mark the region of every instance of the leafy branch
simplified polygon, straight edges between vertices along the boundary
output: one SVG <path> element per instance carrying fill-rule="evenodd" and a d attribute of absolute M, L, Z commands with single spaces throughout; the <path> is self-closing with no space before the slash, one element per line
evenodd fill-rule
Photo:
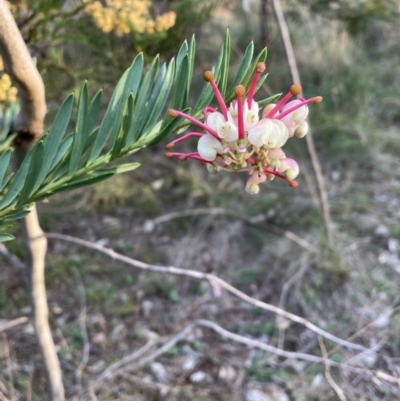
<path fill-rule="evenodd" d="M 74 94 L 69 95 L 62 104 L 48 133 L 41 138 L 30 151 L 15 174 L 9 168 L 12 150 L 0 147 L 0 217 L 0 221 L 5 222 L 19 219 L 29 214 L 29 208 L 33 203 L 47 198 L 57 193 L 96 183 L 119 173 L 133 170 L 139 167 L 139 163 L 119 163 L 115 166 L 107 166 L 111 161 L 120 159 L 150 145 L 156 144 L 169 134 L 180 131 L 189 125 L 187 121 L 169 116 L 165 109 L 171 108 L 181 110 L 200 119 L 203 108 L 211 103 L 213 96 L 212 87 L 205 85 L 196 103 L 192 108 L 188 107 L 188 99 L 193 73 L 195 53 L 195 37 L 188 43 L 184 42 L 175 58 L 159 67 L 159 56 L 155 57 L 146 73 L 142 77 L 144 64 L 143 55 L 139 54 L 119 81 L 111 98 L 100 126 L 95 126 L 101 102 L 102 90 L 98 91 L 90 100 L 87 81 L 81 86 L 76 109 L 76 121 L 72 133 L 66 134 L 70 123 L 74 100 Z M 254 45 L 250 43 L 231 85 L 227 87 L 230 61 L 230 38 L 228 30 L 213 72 L 222 94 L 227 102 L 233 99 L 235 86 L 240 82 L 248 89 L 255 66 L 260 61 L 265 61 L 267 54 L 266 48 L 253 59 Z M 0 233 L 0 242 L 14 238 L 3 228 Z M 258 102 L 262 106 L 273 101 L 276 96 Z M 261 86 L 267 76 L 260 80 L 257 90 Z"/>

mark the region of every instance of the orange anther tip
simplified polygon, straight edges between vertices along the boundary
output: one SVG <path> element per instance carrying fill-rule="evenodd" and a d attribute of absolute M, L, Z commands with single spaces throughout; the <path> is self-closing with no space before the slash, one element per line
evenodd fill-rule
<path fill-rule="evenodd" d="M 171 144 L 167 144 L 169 145 L 166 145 L 165 149 L 168 150 L 172 150 L 173 149 L 175 145 Z"/>
<path fill-rule="evenodd" d="M 214 74 L 210 71 L 206 71 L 205 73 L 204 71 L 203 77 L 206 82 L 210 82 L 214 80 Z"/>
<path fill-rule="evenodd" d="M 293 84 L 290 88 L 290 90 L 289 88 L 291 94 L 296 96 L 300 94 L 302 90 L 302 87 L 298 84 Z"/>
<path fill-rule="evenodd" d="M 236 86 L 234 91 L 235 95 L 239 97 L 243 97 L 246 91 L 245 87 L 241 85 L 237 85 L 239 86 Z"/>
<path fill-rule="evenodd" d="M 263 62 L 258 62 L 256 66 L 256 72 L 261 73 L 263 73 L 264 72 L 266 68 L 266 64 Z"/>
<path fill-rule="evenodd" d="M 313 104 L 320 104 L 318 103 L 322 102 L 323 98 L 320 96 L 318 96 L 318 98 L 317 96 L 313 102 Z"/>
<path fill-rule="evenodd" d="M 169 153 L 165 153 L 164 156 L 169 159 L 172 159 L 173 156 Z"/>
<path fill-rule="evenodd" d="M 297 184 L 299 183 L 293 180 L 291 180 L 290 179 L 289 184 L 292 188 L 294 188 L 298 187 L 299 184 Z"/>
<path fill-rule="evenodd" d="M 169 115 L 173 117 L 177 117 L 178 115 L 177 111 L 172 109 L 171 108 L 168 112 Z"/>

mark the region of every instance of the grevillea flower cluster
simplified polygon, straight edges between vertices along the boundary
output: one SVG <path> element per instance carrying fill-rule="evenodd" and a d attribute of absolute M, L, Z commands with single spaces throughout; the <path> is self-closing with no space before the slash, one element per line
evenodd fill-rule
<path fill-rule="evenodd" d="M 203 122 L 189 115 L 177 110 L 169 109 L 169 114 L 174 117 L 183 117 L 199 128 L 203 132 L 190 132 L 183 135 L 168 144 L 165 148 L 169 151 L 164 155 L 168 158 L 177 158 L 183 161 L 190 159 L 197 160 L 206 165 L 209 172 L 216 173 L 223 171 L 238 173 L 245 172 L 249 175 L 245 188 L 248 193 L 256 195 L 259 191 L 259 184 L 272 180 L 276 177 L 286 180 L 291 187 L 297 187 L 298 183 L 294 179 L 299 175 L 299 165 L 295 160 L 287 157 L 282 149 L 288 139 L 294 136 L 302 138 L 308 133 L 308 125 L 306 121 L 308 113 L 308 104 L 316 104 L 322 101 L 322 97 L 318 96 L 308 99 L 301 98 L 290 101 L 291 97 L 299 95 L 303 89 L 299 85 L 295 84 L 291 86 L 288 93 L 276 104 L 269 104 L 261 111 L 261 117 L 258 103 L 253 99 L 259 77 L 265 70 L 265 64 L 261 62 L 257 66 L 247 95 L 244 87 L 240 85 L 235 88 L 236 99 L 228 106 L 225 102 L 215 82 L 213 73 L 209 71 L 204 72 L 204 78 L 212 87 L 220 111 L 208 106 L 203 111 L 204 118 Z M 197 152 L 186 153 L 170 152 L 178 143 L 194 137 L 199 138 L 197 146 Z"/>

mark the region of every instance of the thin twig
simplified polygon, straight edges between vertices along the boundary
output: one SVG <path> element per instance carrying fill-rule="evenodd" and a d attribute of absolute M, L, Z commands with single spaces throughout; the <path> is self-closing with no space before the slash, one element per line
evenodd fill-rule
<path fill-rule="evenodd" d="M 4 394 L 0 391 L 0 401 L 10 401 Z"/>
<path fill-rule="evenodd" d="M 300 269 L 285 282 L 282 288 L 279 305 L 280 309 L 285 309 L 286 300 L 287 294 L 289 290 L 293 284 L 299 282 L 299 281 L 306 271 L 309 268 L 310 264 L 308 260 L 308 255 L 303 255 L 302 259 L 301 257 Z M 285 324 L 278 324 L 279 333 L 278 342 L 278 348 L 283 349 L 285 333 Z"/>
<path fill-rule="evenodd" d="M 318 339 L 323 357 L 324 362 L 325 366 L 325 376 L 329 383 L 340 399 L 342 401 L 347 401 L 342 389 L 341 389 L 333 379 L 330 373 L 330 365 L 328 361 L 329 361 L 327 353 L 322 337 L 318 335 Z"/>
<path fill-rule="evenodd" d="M 5 323 L 0 324 L 0 332 L 2 332 L 10 329 L 18 325 L 24 324 L 29 322 L 29 318 L 25 317 L 21 317 L 9 321 Z"/>
<path fill-rule="evenodd" d="M 74 267 L 74 273 L 79 283 L 78 288 L 80 299 L 81 307 L 81 311 L 79 315 L 79 323 L 80 331 L 82 336 L 83 344 L 83 354 L 81 362 L 76 371 L 76 376 L 79 387 L 81 388 L 82 374 L 86 366 L 89 359 L 90 348 L 90 344 L 86 324 L 87 309 L 85 289 L 83 281 L 81 276 L 78 270 Z"/>
<path fill-rule="evenodd" d="M 173 389 L 172 387 L 165 384 L 159 383 L 152 381 L 143 379 L 143 378 L 123 373 L 120 373 L 120 376 L 133 383 L 143 387 L 146 388 L 152 389 L 156 389 L 160 392 L 163 397 Z"/>
<path fill-rule="evenodd" d="M 138 362 L 131 364 L 125 366 L 112 372 L 112 373 L 107 376 L 107 378 L 112 378 L 121 374 L 125 374 L 141 368 L 154 360 L 166 352 L 180 341 L 186 338 L 193 328 L 195 324 L 190 324 L 184 329 L 175 335 L 162 346 L 150 354 L 139 360 Z M 96 381 L 100 381 L 101 375 Z"/>
<path fill-rule="evenodd" d="M 10 386 L 10 396 L 13 401 L 15 395 L 15 391 L 13 381 L 13 376 L 11 358 L 8 340 L 6 333 L 1 334 L 4 345 L 6 357 L 7 365 L 7 369 L 9 378 Z"/>
<path fill-rule="evenodd" d="M 157 336 L 153 335 L 147 343 L 143 347 L 136 351 L 126 356 L 120 360 L 116 362 L 107 368 L 97 379 L 97 381 L 101 381 L 113 377 L 115 372 L 119 370 L 122 366 L 127 365 L 131 363 L 139 358 L 146 353 L 156 344 L 157 340 Z"/>
<path fill-rule="evenodd" d="M 257 307 L 274 313 L 295 322 L 303 325 L 313 332 L 322 336 L 329 340 L 347 348 L 364 351 L 369 349 L 364 346 L 352 343 L 339 338 L 329 333 L 310 322 L 306 319 L 288 312 L 278 307 L 255 299 L 242 292 L 218 277 L 212 274 L 203 273 L 198 271 L 187 269 L 183 269 L 172 266 L 167 266 L 169 267 L 148 264 L 143 262 L 120 254 L 111 249 L 74 237 L 66 235 L 54 233 L 47 233 L 45 237 L 71 242 L 97 251 L 107 255 L 113 259 L 144 270 L 167 274 L 172 274 L 184 276 L 202 280 L 208 280 L 210 284 L 220 289 L 224 289 L 230 293 L 247 302 Z"/>
<path fill-rule="evenodd" d="M 208 215 L 225 215 L 234 217 L 242 220 L 249 224 L 262 226 L 277 235 L 281 235 L 292 241 L 311 252 L 317 252 L 317 248 L 307 241 L 291 231 L 283 229 L 265 221 L 267 216 L 263 215 L 259 215 L 251 217 L 235 211 L 223 208 L 197 208 L 193 209 L 172 212 L 158 217 L 150 221 L 155 224 L 161 224 L 176 219 L 189 216 Z"/>
<path fill-rule="evenodd" d="M 26 285 L 29 285 L 29 276 L 28 267 L 17 257 L 9 251 L 3 243 L 0 243 L 0 255 L 1 255 L 13 266 L 20 272 L 23 279 Z"/>
<path fill-rule="evenodd" d="M 400 378 L 397 378 L 390 375 L 384 372 L 385 371 L 378 370 L 376 373 L 376 377 L 382 380 L 384 380 L 391 383 L 396 384 L 399 386 L 400 386 Z"/>
<path fill-rule="evenodd" d="M 328 198 L 326 190 L 321 166 L 317 154 L 312 136 L 311 128 L 305 138 L 306 140 L 307 148 L 309 153 L 315 174 L 320 197 L 320 203 L 325 229 L 329 243 L 332 245 L 333 241 L 331 226 L 331 218 L 329 208 Z M 284 45 L 290 71 L 293 81 L 301 85 L 300 76 L 288 28 L 282 8 L 279 0 L 272 0 L 273 7 L 275 12 L 280 31 Z M 302 97 L 302 93 L 300 93 L 298 97 Z"/>

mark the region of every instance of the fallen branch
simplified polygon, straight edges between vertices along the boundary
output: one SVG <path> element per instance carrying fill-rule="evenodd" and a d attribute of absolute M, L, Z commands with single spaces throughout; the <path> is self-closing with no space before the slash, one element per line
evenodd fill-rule
<path fill-rule="evenodd" d="M 29 283 L 29 274 L 28 267 L 17 257 L 10 252 L 8 250 L 3 243 L 0 243 L 0 255 L 2 255 L 4 259 L 5 259 L 20 272 L 26 285 L 30 284 Z"/>
<path fill-rule="evenodd" d="M 10 329 L 18 325 L 25 324 L 29 322 L 29 319 L 26 317 L 22 317 L 11 320 L 5 323 L 0 324 L 0 332 L 2 332 Z"/>
<path fill-rule="evenodd" d="M 57 239 L 77 244 L 97 251 L 107 255 L 113 259 L 144 270 L 167 274 L 171 274 L 185 276 L 201 280 L 207 280 L 213 286 L 219 289 L 223 289 L 243 300 L 257 307 L 274 313 L 295 322 L 303 325 L 310 330 L 319 335 L 346 348 L 363 351 L 369 350 L 366 347 L 344 340 L 329 333 L 310 322 L 306 319 L 286 311 L 273 305 L 255 299 L 242 292 L 218 277 L 212 274 L 203 273 L 195 270 L 183 269 L 172 266 L 167 266 L 169 267 L 148 264 L 143 262 L 120 254 L 111 249 L 81 239 L 66 235 L 54 233 L 48 233 L 44 235 L 48 238 Z"/>
<path fill-rule="evenodd" d="M 326 349 L 323 340 L 321 336 L 318 336 L 318 340 L 320 345 L 322 356 L 323 354 L 323 359 L 325 366 L 325 376 L 327 380 L 341 401 L 347 401 L 347 400 L 342 390 L 333 379 L 330 373 L 330 366 L 328 357 Z"/>

